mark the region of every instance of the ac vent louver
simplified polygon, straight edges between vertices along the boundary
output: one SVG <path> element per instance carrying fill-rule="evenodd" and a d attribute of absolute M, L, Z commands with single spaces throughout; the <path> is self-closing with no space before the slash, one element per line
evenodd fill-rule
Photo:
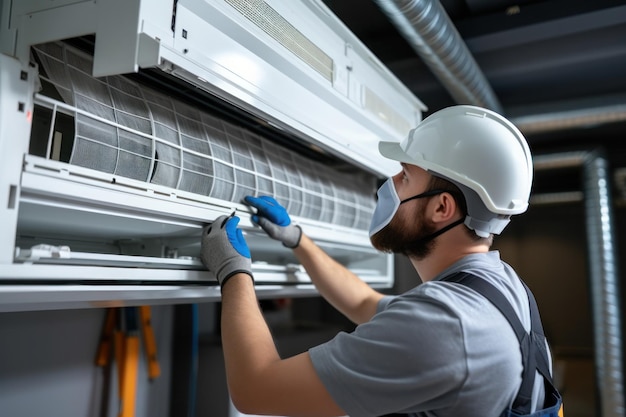
<path fill-rule="evenodd" d="M 329 81 L 332 82 L 333 76 L 333 59 L 325 53 L 263 0 L 224 0 L 241 14 L 274 39 L 290 51 Z"/>

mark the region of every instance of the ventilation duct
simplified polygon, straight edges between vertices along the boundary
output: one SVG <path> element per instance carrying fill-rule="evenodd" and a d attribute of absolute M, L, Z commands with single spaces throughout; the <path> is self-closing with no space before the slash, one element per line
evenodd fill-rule
<path fill-rule="evenodd" d="M 501 106 L 484 75 L 439 1 L 435 0 L 374 0 L 394 24 L 410 45 L 419 55 L 445 87 L 457 103 L 478 105 L 502 113 Z"/>

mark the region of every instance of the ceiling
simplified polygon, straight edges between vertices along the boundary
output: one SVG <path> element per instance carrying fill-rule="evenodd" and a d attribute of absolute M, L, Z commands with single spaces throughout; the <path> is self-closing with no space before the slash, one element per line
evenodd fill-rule
<path fill-rule="evenodd" d="M 556 0 L 552 1 L 524 0 L 442 0 L 441 4 L 459 35 L 458 42 L 465 44 L 485 82 L 478 88 L 492 92 L 499 111 L 518 124 L 535 152 L 557 148 L 605 145 L 610 148 L 615 159 L 626 161 L 626 0 Z M 380 3 L 404 3 L 411 7 L 431 1 L 339 0 L 322 0 L 362 41 L 428 108 L 427 114 L 447 106 L 459 103 L 486 105 L 466 98 L 459 98 L 426 62 L 383 10 Z M 532 125 L 542 115 L 555 122 L 550 130 L 544 125 Z"/>

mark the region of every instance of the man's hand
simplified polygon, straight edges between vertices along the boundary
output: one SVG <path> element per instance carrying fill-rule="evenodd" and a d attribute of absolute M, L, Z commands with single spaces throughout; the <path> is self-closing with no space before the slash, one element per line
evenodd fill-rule
<path fill-rule="evenodd" d="M 252 221 L 260 226 L 270 237 L 283 243 L 283 245 L 289 248 L 295 248 L 299 245 L 302 234 L 302 230 L 299 226 L 292 224 L 291 220 L 285 208 L 278 203 L 275 199 L 269 196 L 259 196 L 261 197 L 246 196 L 244 199 L 245 203 L 257 209 L 257 213 L 251 216 Z"/>
<path fill-rule="evenodd" d="M 245 273 L 252 277 L 250 252 L 241 230 L 237 228 L 240 219 L 235 216 L 223 216 L 218 217 L 212 224 L 203 227 L 201 246 L 201 259 L 206 268 L 213 273 L 221 287 L 231 277 L 237 273 Z"/>

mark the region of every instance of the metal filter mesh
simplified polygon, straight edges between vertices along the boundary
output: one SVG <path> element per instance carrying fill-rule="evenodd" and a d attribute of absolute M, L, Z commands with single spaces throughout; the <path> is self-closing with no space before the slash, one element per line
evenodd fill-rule
<path fill-rule="evenodd" d="M 75 122 L 75 135 L 69 164 L 76 165 L 196 194 L 239 203 L 245 195 L 273 195 L 292 215 L 367 231 L 375 205 L 374 196 L 376 177 L 362 172 L 347 174 L 288 150 L 259 135 L 122 76 L 112 76 L 97 79 L 91 76 L 92 57 L 61 43 L 40 45 L 34 50 L 45 72 L 45 79 L 54 85 L 66 108 L 72 109 Z"/>

